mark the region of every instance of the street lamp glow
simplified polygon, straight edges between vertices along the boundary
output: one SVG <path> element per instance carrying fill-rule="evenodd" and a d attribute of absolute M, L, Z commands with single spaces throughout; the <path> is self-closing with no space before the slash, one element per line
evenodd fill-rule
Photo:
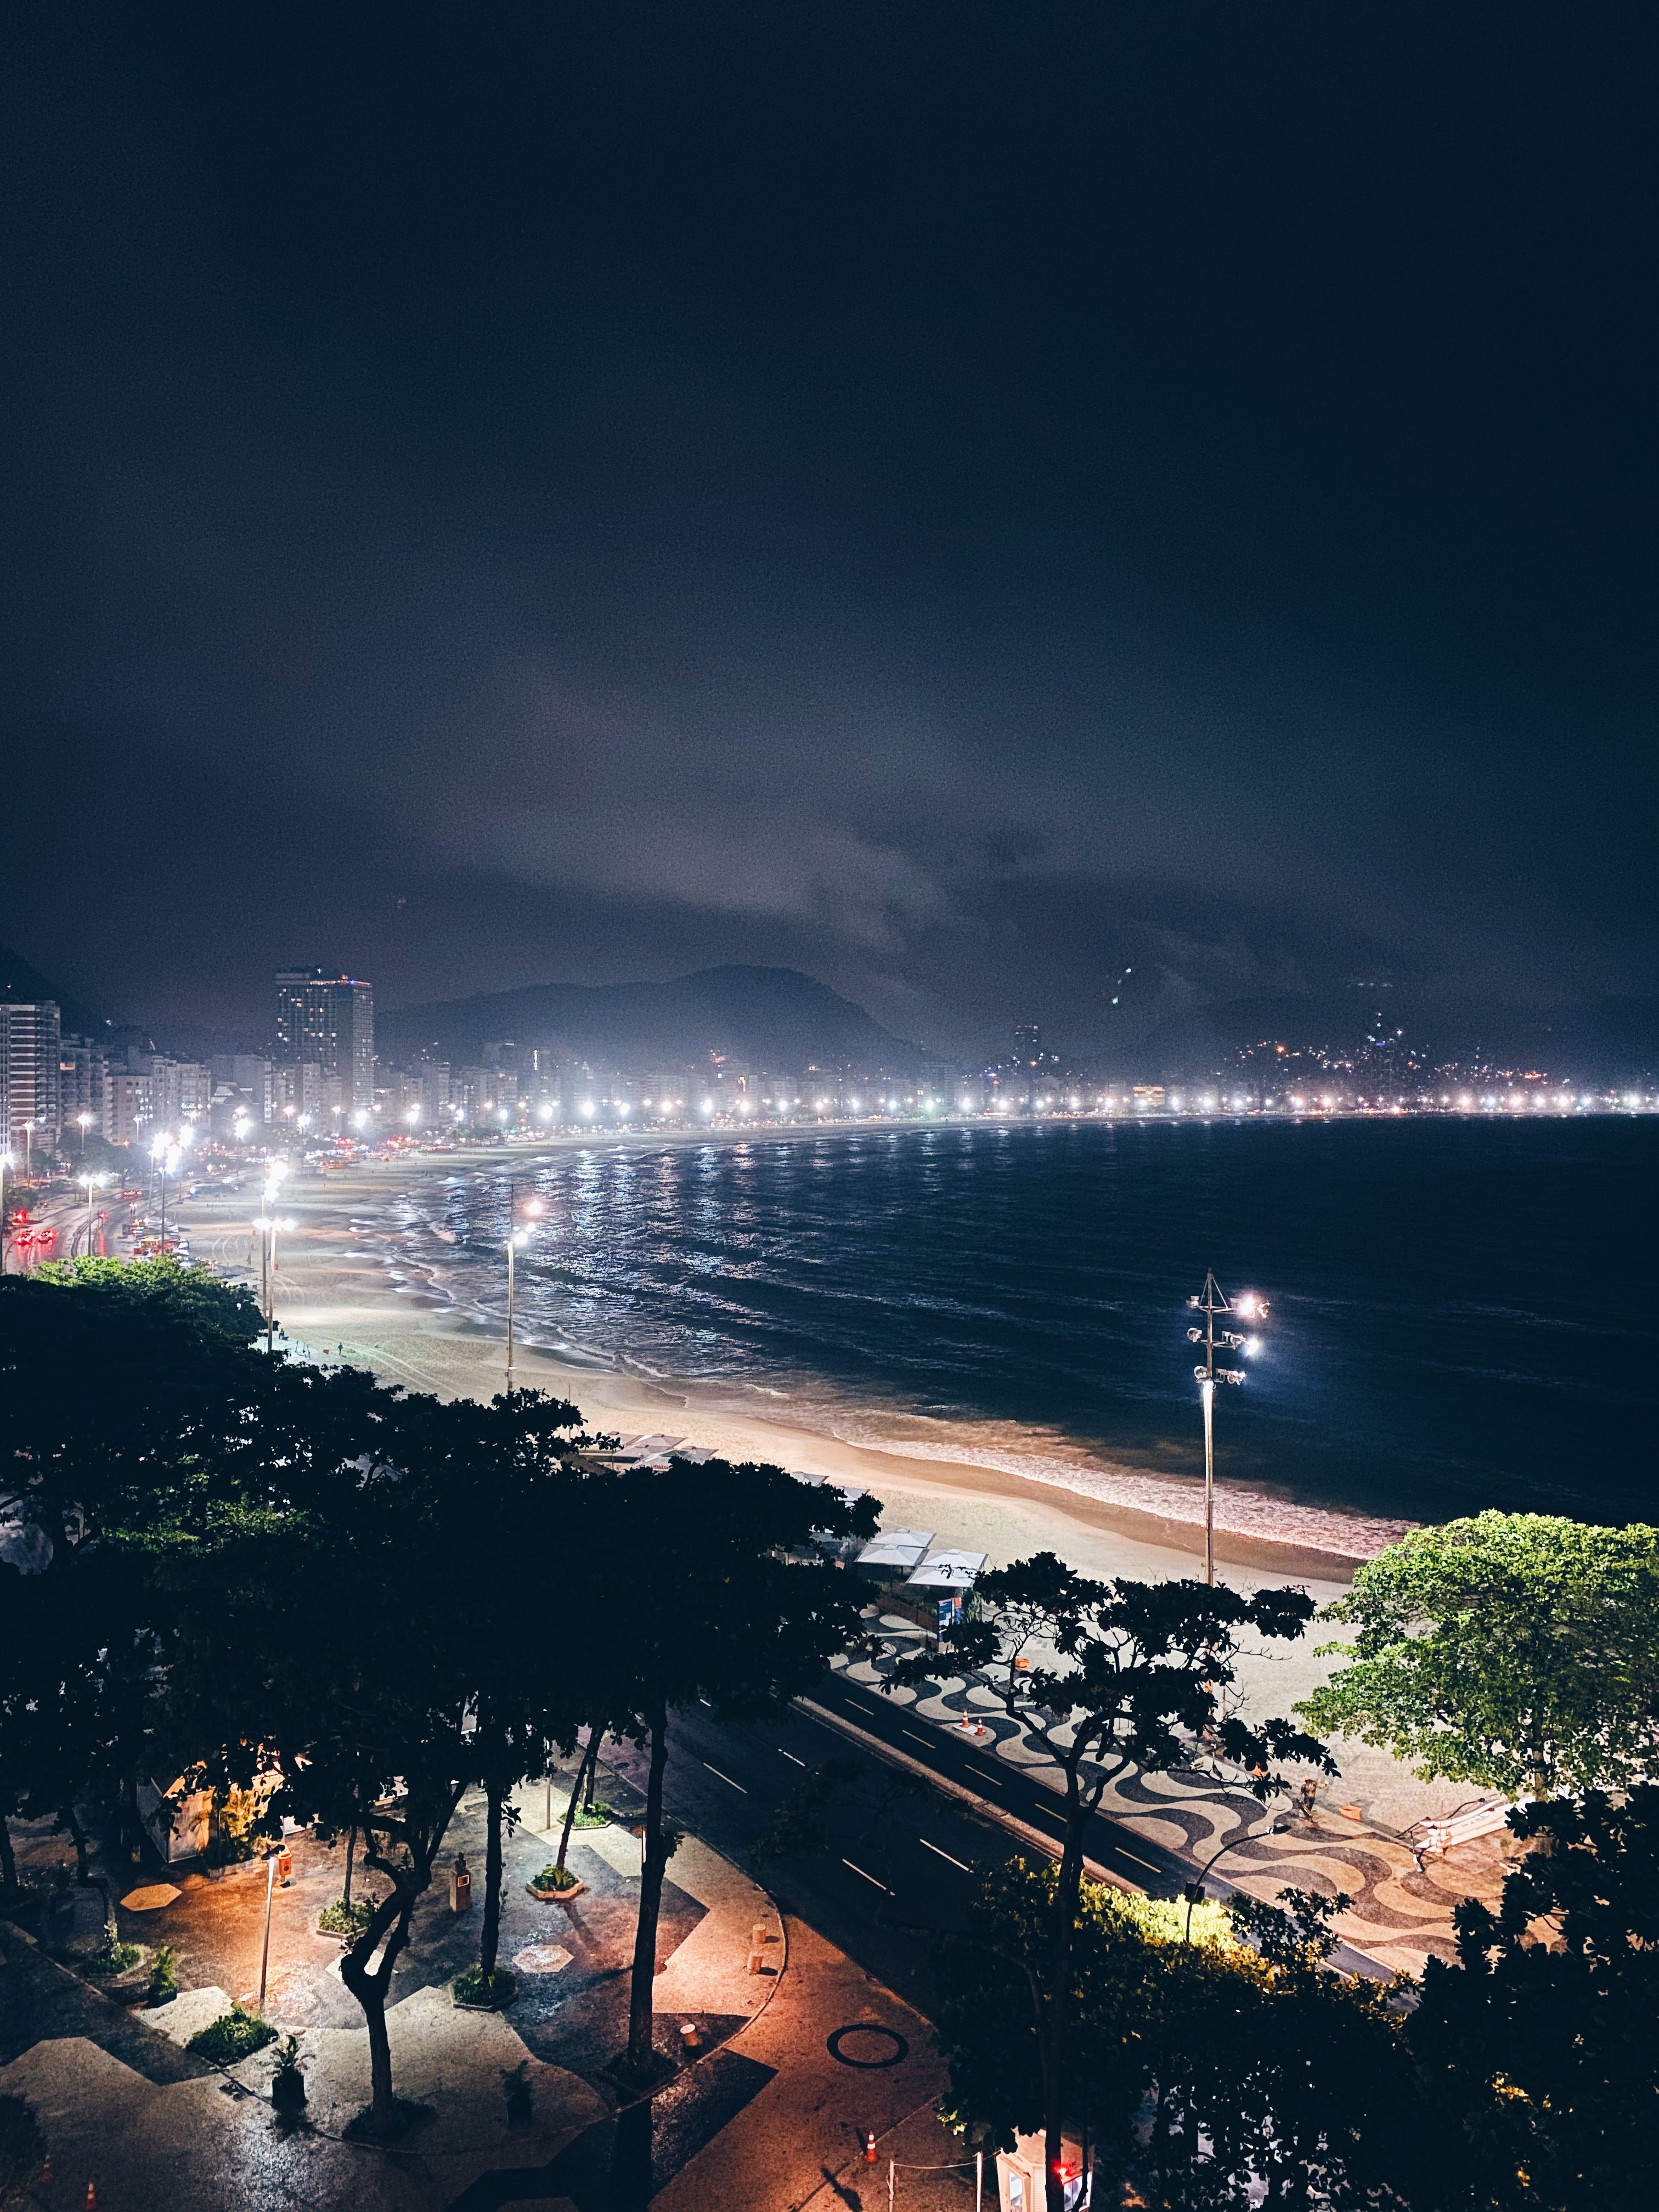
<path fill-rule="evenodd" d="M 1266 1319 L 1267 1303 L 1255 1293 L 1245 1293 L 1231 1302 L 1218 1287 L 1212 1273 L 1207 1273 L 1203 1292 L 1188 1298 L 1188 1306 L 1204 1316 L 1204 1326 L 1190 1326 L 1187 1332 L 1188 1341 L 1203 1348 L 1204 1359 L 1194 1369 L 1202 1403 L 1205 1448 L 1205 1578 L 1207 1585 L 1214 1583 L 1214 1478 L 1213 1401 L 1217 1382 L 1241 1386 L 1246 1377 L 1241 1370 L 1217 1365 L 1217 1349 L 1231 1349 L 1248 1355 L 1257 1350 L 1257 1340 L 1239 1336 L 1227 1329 L 1217 1331 L 1216 1322 L 1221 1315 Z"/>

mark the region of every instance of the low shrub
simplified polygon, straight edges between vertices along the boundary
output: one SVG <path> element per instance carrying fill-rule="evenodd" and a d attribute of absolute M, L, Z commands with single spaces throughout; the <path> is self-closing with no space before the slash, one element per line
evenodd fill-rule
<path fill-rule="evenodd" d="M 148 2002 L 153 2006 L 171 2001 L 178 1993 L 175 1948 L 165 1944 L 155 1951 L 151 1960 Z"/>
<path fill-rule="evenodd" d="M 483 2008 L 499 2008 L 512 2001 L 517 1992 L 516 1977 L 498 1968 L 487 1987 L 479 1967 L 474 1966 L 458 1977 L 453 1986 L 456 2000 L 465 2005 Z"/>
<path fill-rule="evenodd" d="M 99 1978 L 111 1978 L 124 1973 L 138 1964 L 144 1955 L 143 1947 L 118 1940 L 112 1928 L 106 1928 L 104 1939 L 98 1948 L 86 1962 L 86 1972 Z"/>
<path fill-rule="evenodd" d="M 332 1902 L 319 1914 L 317 1923 L 319 1932 L 326 1935 L 355 1938 L 362 1936 L 368 1927 L 374 1908 L 372 1901 L 355 1899 L 349 1903 L 341 1898 Z"/>
<path fill-rule="evenodd" d="M 591 1809 L 580 1805 L 575 1814 L 574 1825 L 577 1830 L 594 1828 L 613 1823 L 617 1817 L 613 1808 L 603 1801 L 596 1799 Z"/>
<path fill-rule="evenodd" d="M 277 2032 L 270 2024 L 238 2005 L 191 2038 L 186 2048 L 217 2064 L 232 2065 L 275 2041 Z"/>
<path fill-rule="evenodd" d="M 531 1886 L 535 1889 L 556 1891 L 579 1887 L 578 1879 L 568 1868 L 561 1869 L 555 1863 L 549 1863 L 534 1877 Z"/>

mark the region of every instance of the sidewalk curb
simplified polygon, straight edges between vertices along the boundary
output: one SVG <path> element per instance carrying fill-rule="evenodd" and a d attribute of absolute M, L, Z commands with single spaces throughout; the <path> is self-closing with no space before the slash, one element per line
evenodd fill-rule
<path fill-rule="evenodd" d="M 1045 1855 L 1058 1861 L 1062 1853 L 1058 1841 L 901 1751 L 841 1716 L 802 1696 L 794 1701 L 805 1712 L 898 1768 L 921 1778 L 940 1793 L 967 1805 L 1020 1840 L 1042 1850 Z M 1141 1887 L 1085 1856 L 1082 1864 L 1087 1878 L 1130 1894 L 1146 1895 Z"/>

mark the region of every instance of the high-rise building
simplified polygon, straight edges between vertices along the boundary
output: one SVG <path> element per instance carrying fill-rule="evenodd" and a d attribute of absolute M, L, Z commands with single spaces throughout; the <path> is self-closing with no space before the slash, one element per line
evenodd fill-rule
<path fill-rule="evenodd" d="M 4 1143 L 8 1148 L 23 1154 L 45 1138 L 56 1138 L 60 1122 L 60 1011 L 55 1001 L 21 1002 L 0 999 L 0 1110 L 3 1116 Z"/>
<path fill-rule="evenodd" d="M 369 983 L 318 968 L 283 969 L 276 975 L 276 1061 L 292 1066 L 313 1065 L 339 1081 L 343 1103 L 353 1109 L 374 1107 L 374 1033 L 372 989 Z"/>

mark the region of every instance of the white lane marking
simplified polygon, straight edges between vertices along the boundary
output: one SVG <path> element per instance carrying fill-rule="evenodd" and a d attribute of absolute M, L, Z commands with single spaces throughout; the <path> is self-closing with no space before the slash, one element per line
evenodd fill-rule
<path fill-rule="evenodd" d="M 778 1748 L 780 1754 L 802 1768 L 805 1767 L 807 1763 L 789 1753 L 780 1746 Z"/>
<path fill-rule="evenodd" d="M 872 1875 L 849 1860 L 843 1857 L 841 1862 L 862 1878 L 890 1896 L 895 1893 L 875 1877 Z"/>
<path fill-rule="evenodd" d="M 900 1733 L 908 1736 L 911 1740 L 923 1744 L 930 1749 L 935 1747 L 933 1740 L 922 1737 L 915 1732 L 902 1728 Z"/>
<path fill-rule="evenodd" d="M 708 1771 L 742 1794 L 750 1794 L 744 1786 L 734 1781 L 732 1778 L 714 1767 L 707 1760 L 699 1762 L 703 1764 Z"/>
<path fill-rule="evenodd" d="M 706 1698 L 699 1697 L 699 1702 L 708 1709 L 713 1710 L 712 1702 Z"/>
<path fill-rule="evenodd" d="M 923 1837 L 919 1837 L 918 1840 L 927 1848 L 964 1872 L 972 1873 L 973 1869 Z"/>
<path fill-rule="evenodd" d="M 1148 1862 L 1120 1845 L 1116 1847 L 1120 1856 L 1126 1856 L 1154 1872 L 1159 1872 L 1158 1869 L 1154 1863 Z"/>

